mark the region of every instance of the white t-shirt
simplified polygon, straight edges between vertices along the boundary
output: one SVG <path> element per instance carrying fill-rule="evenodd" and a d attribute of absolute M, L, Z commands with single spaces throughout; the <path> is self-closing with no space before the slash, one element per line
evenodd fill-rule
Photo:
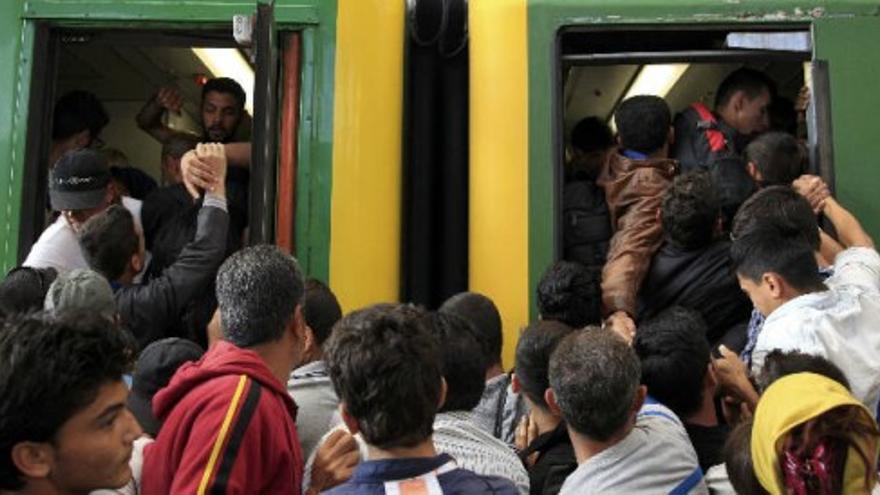
<path fill-rule="evenodd" d="M 752 360 L 752 373 L 760 372 L 767 354 L 776 349 L 787 351 L 795 350 L 825 357 L 840 368 L 850 382 L 853 395 L 876 414 L 880 390 L 880 255 L 872 248 L 857 247 L 845 250 L 836 257 L 834 275 L 825 281 L 830 290 L 801 295 L 783 304 L 769 315 L 757 340 Z"/>
<path fill-rule="evenodd" d="M 23 265 L 36 268 L 42 268 L 51 267 L 57 269 L 58 273 L 80 268 L 89 268 L 79 246 L 76 234 L 73 229 L 63 215 L 59 215 L 55 221 L 45 229 L 31 249 Z M 128 197 L 122 197 L 122 205 L 132 213 L 137 228 L 142 232 L 141 221 L 141 213 L 142 201 Z"/>

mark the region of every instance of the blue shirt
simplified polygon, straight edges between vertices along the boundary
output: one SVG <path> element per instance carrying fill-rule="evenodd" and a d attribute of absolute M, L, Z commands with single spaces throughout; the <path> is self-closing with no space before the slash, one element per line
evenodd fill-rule
<path fill-rule="evenodd" d="M 454 462 L 451 456 L 442 454 L 431 458 L 410 458 L 364 461 L 360 463 L 349 481 L 324 493 L 331 495 L 382 495 L 386 493 L 384 483 L 391 481 L 411 479 L 439 469 L 451 461 Z M 460 468 L 453 469 L 441 472 L 437 477 L 444 495 L 453 494 L 491 494 L 518 495 L 518 491 L 511 481 L 501 478 L 480 476 Z"/>

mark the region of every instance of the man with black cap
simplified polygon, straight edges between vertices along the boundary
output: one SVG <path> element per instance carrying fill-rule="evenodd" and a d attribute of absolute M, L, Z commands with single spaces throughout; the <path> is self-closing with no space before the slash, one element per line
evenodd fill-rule
<path fill-rule="evenodd" d="M 110 205 L 119 203 L 120 199 L 115 189 L 111 184 L 111 176 L 106 158 L 102 153 L 89 149 L 82 149 L 68 152 L 61 157 L 50 172 L 49 193 L 52 209 L 61 213 L 57 218 L 42 234 L 33 246 L 23 265 L 38 268 L 52 267 L 61 272 L 77 268 L 88 268 L 77 241 L 76 234 L 82 224 L 94 215 L 103 211 Z"/>

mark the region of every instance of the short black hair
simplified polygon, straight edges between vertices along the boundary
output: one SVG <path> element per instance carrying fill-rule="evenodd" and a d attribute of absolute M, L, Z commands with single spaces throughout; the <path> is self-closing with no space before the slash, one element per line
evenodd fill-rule
<path fill-rule="evenodd" d="M 716 231 L 716 226 L 721 213 L 720 201 L 709 172 L 701 170 L 695 170 L 675 177 L 671 185 L 664 194 L 661 210 L 661 223 L 667 241 L 683 249 L 699 249 L 707 246 L 713 241 Z"/>
<path fill-rule="evenodd" d="M 727 105 L 734 94 L 738 91 L 743 91 L 750 100 L 760 96 L 765 90 L 769 93 L 772 99 L 776 93 L 776 87 L 774 82 L 764 73 L 754 69 L 743 67 L 732 72 L 721 82 L 716 92 L 715 99 L 715 108 L 719 109 Z"/>
<path fill-rule="evenodd" d="M 11 453 L 15 445 L 22 442 L 51 442 L 59 430 L 72 416 L 86 407 L 96 398 L 100 387 L 109 383 L 120 381 L 123 374 L 131 370 L 135 357 L 135 343 L 127 332 L 123 332 L 105 319 L 89 313 L 69 313 L 56 318 L 43 313 L 14 317 L 6 321 L 0 334 L 0 384 L 3 397 L 0 401 L 0 490 L 20 490 L 24 485 L 23 475 L 12 462 Z"/>
<path fill-rule="evenodd" d="M 500 362 L 503 344 L 502 319 L 499 312 L 493 301 L 488 297 L 482 294 L 473 292 L 463 292 L 452 296 L 443 303 L 439 309 L 440 311 L 455 314 L 467 320 L 473 325 L 487 349 L 489 360 L 487 368 Z"/>
<path fill-rule="evenodd" d="M 92 137 L 96 137 L 109 122 L 109 117 L 103 105 L 93 93 L 80 90 L 75 90 L 67 93 L 60 98 L 54 106 L 52 127 L 52 140 L 66 139 L 85 130 L 89 130 Z"/>
<path fill-rule="evenodd" d="M 411 306 L 395 304 L 380 304 L 349 313 L 338 322 L 325 346 L 325 355 L 329 373 L 336 393 L 349 412 L 357 421 L 359 429 L 367 443 L 380 448 L 411 447 L 429 438 L 433 431 L 433 420 L 440 405 L 442 386 L 442 357 L 436 340 L 431 334 L 423 311 Z"/>
<path fill-rule="evenodd" d="M 258 245 L 245 248 L 233 254 L 221 265 L 216 278 L 216 291 L 224 337 L 233 344 L 244 348 L 279 340 L 293 317 L 297 307 L 303 303 L 304 282 L 301 270 L 297 260 L 274 245 Z"/>
<path fill-rule="evenodd" d="M 590 272 L 586 267 L 576 262 L 564 261 L 558 261 L 549 267 L 543 275 L 537 286 L 537 306 L 542 319 L 549 320 L 558 320 L 573 328 L 581 328 L 589 324 L 597 324 L 601 319 L 600 306 L 601 296 Z"/>
<path fill-rule="evenodd" d="M 751 418 L 733 428 L 729 434 L 722 450 L 722 454 L 730 482 L 734 489 L 735 493 L 742 495 L 763 495 L 768 493 L 762 486 L 755 473 L 753 466 L 751 452 L 751 436 L 753 424 Z"/>
<path fill-rule="evenodd" d="M 16 313 L 24 313 L 42 309 L 46 295 L 50 286 L 57 276 L 57 272 L 53 267 L 39 268 L 20 266 L 10 271 L 0 284 L 0 316 Z"/>
<path fill-rule="evenodd" d="M 798 351 L 784 351 L 776 349 L 766 355 L 762 369 L 756 378 L 757 388 L 761 394 L 775 381 L 787 375 L 806 372 L 818 374 L 835 381 L 844 386 L 847 390 L 851 389 L 849 382 L 842 370 L 836 365 L 822 356 L 808 354 Z"/>
<path fill-rule="evenodd" d="M 801 233 L 814 251 L 819 249 L 820 243 L 819 229 L 815 214 L 808 201 L 790 186 L 771 186 L 760 190 L 744 202 L 737 212 L 733 220 L 731 235 L 734 239 L 745 236 L 751 232 L 762 229 L 779 227 L 785 230 L 794 230 Z"/>
<path fill-rule="evenodd" d="M 202 102 L 203 104 L 206 96 L 209 92 L 215 92 L 229 94 L 233 96 L 236 100 L 239 110 L 243 110 L 246 102 L 246 93 L 238 82 L 233 79 L 226 77 L 212 78 L 202 87 Z"/>
<path fill-rule="evenodd" d="M 628 98 L 621 103 L 613 115 L 616 124 L 621 145 L 627 149 L 647 154 L 653 153 L 660 149 L 667 143 L 672 119 L 668 104 L 660 97 L 648 95 L 641 95 Z"/>
<path fill-rule="evenodd" d="M 311 329 L 319 346 L 323 344 L 329 336 L 333 327 L 342 318 L 342 309 L 336 297 L 329 287 L 319 280 L 310 277 L 305 283 L 305 300 L 303 308 L 303 312 L 306 323 Z"/>
<path fill-rule="evenodd" d="M 756 283 L 760 282 L 763 275 L 770 272 L 776 273 L 795 289 L 803 291 L 816 290 L 824 286 L 818 272 L 818 266 L 812 248 L 798 231 L 786 231 L 773 227 L 757 230 L 735 240 L 731 247 L 731 262 L 737 274 Z"/>
<path fill-rule="evenodd" d="M 753 163 L 762 176 L 761 186 L 781 185 L 789 185 L 804 173 L 804 156 L 800 145 L 795 137 L 783 132 L 767 132 L 754 139 L 745 149 L 745 158 L 747 162 Z"/>
<path fill-rule="evenodd" d="M 703 400 L 703 384 L 710 360 L 710 345 L 706 338 L 707 326 L 700 314 L 696 311 L 677 306 L 672 306 L 640 325 L 634 341 L 633 346 L 641 361 L 641 383 L 646 385 L 651 396 L 674 411 L 680 417 L 684 418 L 698 412 Z"/>
<path fill-rule="evenodd" d="M 585 153 L 607 150 L 612 147 L 614 143 L 612 131 L 606 123 L 594 116 L 590 116 L 582 119 L 575 125 L 571 132 L 571 146 Z"/>
<path fill-rule="evenodd" d="M 549 366 L 551 355 L 562 340 L 573 331 L 570 327 L 561 322 L 544 320 L 535 322 L 526 327 L 521 334 L 517 343 L 515 361 L 515 373 L 523 392 L 536 406 L 546 410 L 548 406 L 544 398 L 545 392 L 550 387 L 549 378 Z"/>
<path fill-rule="evenodd" d="M 550 384 L 567 425 L 575 431 L 595 441 L 606 441 L 622 429 L 630 418 L 630 412 L 635 404 L 637 391 L 640 384 L 640 365 L 634 350 L 612 332 L 593 327 L 574 332 L 563 340 L 552 354 L 549 370 Z"/>
<path fill-rule="evenodd" d="M 442 372 L 447 384 L 446 399 L 439 412 L 456 411 L 470 411 L 479 403 L 485 388 L 485 378 L 486 362 L 489 361 L 485 348 L 481 343 L 476 330 L 470 322 L 454 313 L 436 312 L 428 315 L 427 327 L 439 344 L 443 364 Z"/>
<path fill-rule="evenodd" d="M 120 205 L 112 205 L 104 211 L 92 217 L 84 223 L 79 234 L 79 241 L 84 257 L 91 268 L 102 275 L 110 281 L 117 280 L 123 275 L 127 264 L 133 255 L 137 253 L 139 248 L 139 240 L 132 215 L 127 209 Z"/>

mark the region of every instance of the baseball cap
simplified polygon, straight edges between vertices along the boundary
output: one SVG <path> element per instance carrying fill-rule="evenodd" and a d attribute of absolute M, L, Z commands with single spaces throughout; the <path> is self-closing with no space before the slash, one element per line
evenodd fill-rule
<path fill-rule="evenodd" d="M 46 294 L 44 302 L 44 309 L 55 313 L 63 311 L 81 311 L 96 312 L 108 319 L 113 320 L 117 313 L 114 295 L 109 282 L 101 275 L 89 269 L 74 269 L 60 274 L 50 286 Z"/>
<path fill-rule="evenodd" d="M 52 208 L 57 211 L 68 210 L 82 210 L 94 208 L 101 204 L 106 194 L 106 189 L 111 177 L 106 157 L 99 152 L 89 149 L 66 152 L 56 163 L 50 174 L 49 194 Z"/>
<path fill-rule="evenodd" d="M 203 349 L 193 342 L 182 338 L 171 337 L 156 341 L 144 348 L 139 357 L 133 375 L 131 392 L 128 397 L 127 405 L 145 432 L 153 438 L 157 436 L 161 424 L 152 412 L 152 399 L 154 395 L 168 384 L 180 366 L 189 361 L 198 361 L 204 353 Z"/>

